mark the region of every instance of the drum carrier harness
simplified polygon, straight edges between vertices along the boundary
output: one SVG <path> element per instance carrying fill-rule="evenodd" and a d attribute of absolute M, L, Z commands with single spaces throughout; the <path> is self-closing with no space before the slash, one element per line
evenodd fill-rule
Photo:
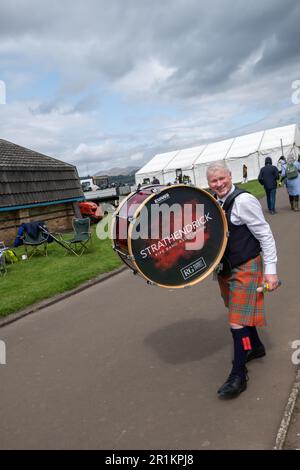
<path fill-rule="evenodd" d="M 227 245 L 223 256 L 219 265 L 216 270 L 217 274 L 223 276 L 229 276 L 232 270 L 237 267 L 258 256 L 261 251 L 261 247 L 259 242 L 250 231 L 246 225 L 234 225 L 230 219 L 234 201 L 236 197 L 243 193 L 250 193 L 240 188 L 236 188 L 226 199 L 222 207 L 225 212 L 229 232 Z"/>

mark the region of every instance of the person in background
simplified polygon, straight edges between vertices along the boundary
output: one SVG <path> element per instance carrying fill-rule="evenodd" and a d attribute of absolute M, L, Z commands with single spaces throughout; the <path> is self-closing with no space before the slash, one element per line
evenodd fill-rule
<path fill-rule="evenodd" d="M 266 355 L 265 348 L 260 339 L 256 327 L 265 325 L 264 296 L 263 292 L 257 292 L 257 288 L 265 282 L 269 284 L 269 290 L 273 291 L 280 285 L 276 272 L 277 255 L 274 238 L 269 225 L 265 220 L 260 203 L 254 196 L 247 192 L 234 186 L 229 168 L 223 163 L 217 162 L 209 165 L 207 169 L 207 178 L 209 187 L 212 191 L 225 212 L 229 231 L 229 236 L 225 252 L 221 262 L 222 270 L 217 271 L 219 285 L 225 305 L 229 310 L 229 319 L 234 347 L 234 357 L 231 371 L 226 381 L 218 390 L 218 396 L 222 399 L 230 399 L 236 397 L 247 388 L 247 375 L 246 362 Z"/>
<path fill-rule="evenodd" d="M 286 165 L 286 158 L 282 155 L 279 159 L 277 163 L 277 167 L 279 172 L 279 174 L 281 177 L 282 167 L 285 163 Z"/>
<path fill-rule="evenodd" d="M 152 182 L 152 184 L 160 184 L 160 182 L 158 178 L 154 176 Z"/>
<path fill-rule="evenodd" d="M 187 175 L 183 175 L 183 183 L 186 184 L 191 184 L 191 178 Z"/>
<path fill-rule="evenodd" d="M 299 176 L 300 168 L 300 162 L 296 161 L 294 155 L 290 154 L 287 159 L 287 163 L 282 165 L 281 176 L 281 180 L 285 183 L 289 197 L 290 204 L 291 210 L 298 211 L 300 210 L 299 207 L 300 183 L 300 174 Z M 298 172 L 297 176 L 291 179 L 288 178 L 288 164 L 293 164 L 297 168 Z"/>
<path fill-rule="evenodd" d="M 276 198 L 277 180 L 279 180 L 279 172 L 277 167 L 272 164 L 272 159 L 269 157 L 265 157 L 265 166 L 261 168 L 260 172 L 258 176 L 258 180 L 261 185 L 263 185 L 266 193 L 268 210 L 272 214 L 276 214 L 275 204 L 276 206 Z"/>
<path fill-rule="evenodd" d="M 247 167 L 244 163 L 243 166 L 243 183 L 247 183 L 248 181 L 247 171 Z"/>

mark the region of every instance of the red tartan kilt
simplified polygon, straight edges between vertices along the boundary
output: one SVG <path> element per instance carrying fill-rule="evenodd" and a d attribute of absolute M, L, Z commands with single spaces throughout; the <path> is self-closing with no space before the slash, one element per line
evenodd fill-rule
<path fill-rule="evenodd" d="M 254 326 L 264 326 L 266 322 L 265 319 L 264 294 L 256 291 L 257 287 L 263 284 L 263 268 L 261 255 L 234 269 L 231 275 L 227 277 L 218 276 L 218 280 L 221 292 L 225 305 L 229 310 L 229 322 L 241 325 Z"/>

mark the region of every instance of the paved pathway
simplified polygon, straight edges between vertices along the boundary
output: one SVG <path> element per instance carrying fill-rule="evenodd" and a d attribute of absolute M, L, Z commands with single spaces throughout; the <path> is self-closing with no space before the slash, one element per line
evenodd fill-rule
<path fill-rule="evenodd" d="M 272 449 L 294 378 L 296 367 L 291 363 L 292 342 L 300 338 L 299 315 L 299 252 L 300 214 L 289 211 L 287 193 L 283 187 L 278 193 L 279 214 L 267 217 L 271 224 L 276 238 L 279 252 L 279 272 L 283 285 L 280 290 L 267 296 L 268 326 L 261 332 L 268 350 L 267 356 L 249 364 L 249 388 L 236 400 L 225 402 L 218 400 L 215 392 L 230 371 L 231 339 L 226 320 L 226 311 L 221 301 L 216 282 L 210 278 L 191 288 L 183 290 L 170 290 L 149 286 L 126 270 L 122 273 L 69 298 L 21 319 L 0 329 L 0 339 L 7 343 L 7 365 L 0 365 L 1 400 L 0 405 L 0 449 L 7 449 L 220 449 Z"/>

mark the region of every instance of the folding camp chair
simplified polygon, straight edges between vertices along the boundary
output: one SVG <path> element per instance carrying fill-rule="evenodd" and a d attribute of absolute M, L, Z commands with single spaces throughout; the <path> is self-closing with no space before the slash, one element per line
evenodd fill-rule
<path fill-rule="evenodd" d="M 43 222 L 37 222 L 32 224 L 34 229 L 35 230 L 29 231 L 24 231 L 24 234 L 22 238 L 25 249 L 26 255 L 29 260 L 34 254 L 41 254 L 47 257 L 47 245 L 48 237 L 41 228 L 46 226 Z M 28 225 L 30 224 L 25 224 Z"/>
<path fill-rule="evenodd" d="M 73 238 L 69 240 L 64 239 L 64 243 L 70 246 L 76 254 L 80 256 L 88 247 L 87 245 L 91 239 L 90 222 L 90 218 L 83 218 L 79 219 L 74 217 L 73 222 L 73 227 L 74 231 Z"/>

